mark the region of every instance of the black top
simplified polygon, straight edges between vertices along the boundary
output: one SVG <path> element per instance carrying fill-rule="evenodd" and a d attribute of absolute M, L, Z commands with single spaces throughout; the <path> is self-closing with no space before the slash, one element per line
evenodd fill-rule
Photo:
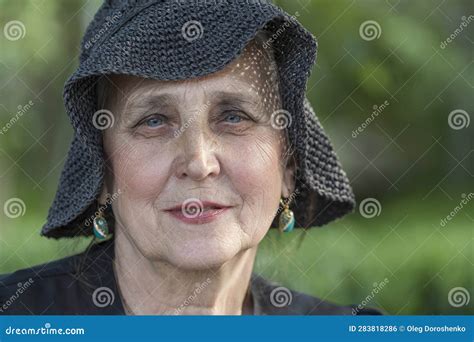
<path fill-rule="evenodd" d="M 119 294 L 113 268 L 114 248 L 113 239 L 93 245 L 83 260 L 84 252 L 75 255 L 51 262 L 20 270 L 10 274 L 0 275 L 0 315 L 126 315 Z M 253 315 L 381 315 L 380 311 L 370 308 L 356 309 L 357 305 L 342 306 L 296 291 L 284 288 L 277 289 L 280 285 L 271 282 L 252 272 L 250 288 L 254 305 Z M 82 276 L 78 276 L 77 271 L 80 261 L 84 260 Z"/>

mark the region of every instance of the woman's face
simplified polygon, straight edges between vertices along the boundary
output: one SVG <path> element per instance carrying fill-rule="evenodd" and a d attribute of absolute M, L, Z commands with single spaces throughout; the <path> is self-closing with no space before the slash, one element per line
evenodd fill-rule
<path fill-rule="evenodd" d="M 114 194 L 120 189 L 121 194 L 112 204 L 116 220 L 116 229 L 120 229 L 149 260 L 163 260 L 185 269 L 195 269 L 220 266 L 241 251 L 258 245 L 268 230 L 278 208 L 281 196 L 288 197 L 293 188 L 293 168 L 284 166 L 285 130 L 278 127 L 271 115 L 281 107 L 275 72 L 261 50 L 250 44 L 241 56 L 221 71 L 204 77 L 181 81 L 160 81 L 127 76 L 110 76 L 114 94 L 107 97 L 107 107 L 114 115 L 114 125 L 103 131 L 104 146 L 108 165 L 105 193 Z M 185 217 L 195 217 L 206 208 L 203 201 L 210 201 L 230 207 L 209 222 L 194 224 L 179 219 L 166 209 L 177 206 Z"/>

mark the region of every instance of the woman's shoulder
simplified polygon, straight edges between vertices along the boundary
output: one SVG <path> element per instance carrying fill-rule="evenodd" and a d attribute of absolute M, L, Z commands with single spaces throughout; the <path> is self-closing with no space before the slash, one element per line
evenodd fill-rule
<path fill-rule="evenodd" d="M 4 274 L 0 275 L 0 314 L 40 314 L 36 311 L 48 300 L 51 302 L 55 300 L 54 292 L 61 290 L 62 285 L 72 280 L 72 271 L 78 255 L 74 255 L 49 262 L 21 269 L 8 274 Z"/>
<path fill-rule="evenodd" d="M 24 282 L 29 280 L 32 282 L 54 276 L 66 274 L 72 269 L 73 260 L 76 259 L 79 254 L 70 256 L 36 265 L 17 270 L 11 273 L 4 274 L 0 274 L 0 291 L 6 287 L 13 286 L 20 282 Z"/>
<path fill-rule="evenodd" d="M 287 288 L 254 273 L 252 273 L 252 290 L 254 297 L 255 314 L 260 315 L 383 315 L 384 313 L 380 310 L 368 307 L 361 307 L 355 304 L 346 305 L 342 305 L 316 297 L 310 295 L 305 293 Z"/>
<path fill-rule="evenodd" d="M 97 258 L 98 248 L 92 248 L 87 258 L 83 258 L 85 251 L 49 262 L 18 270 L 12 273 L 0 275 L 0 315 L 17 315 L 72 314 L 85 313 L 94 309 L 92 298 L 92 291 L 100 284 L 105 283 L 110 277 L 96 270 L 102 269 L 100 263 L 102 258 Z M 81 280 L 77 271 L 80 263 L 86 263 L 85 268 L 95 269 L 96 279 L 90 279 L 94 276 L 91 271 L 87 273 L 87 279 L 91 281 L 92 287 L 87 288 Z"/>

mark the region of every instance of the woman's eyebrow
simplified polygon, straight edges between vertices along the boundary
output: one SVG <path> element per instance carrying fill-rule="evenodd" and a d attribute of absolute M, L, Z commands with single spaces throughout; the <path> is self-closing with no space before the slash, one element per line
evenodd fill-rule
<path fill-rule="evenodd" d="M 178 99 L 173 94 L 163 93 L 165 94 L 147 95 L 148 94 L 140 95 L 135 95 L 127 104 L 127 109 L 142 109 L 152 107 L 162 107 L 171 105 L 173 103 L 177 103 Z"/>
<path fill-rule="evenodd" d="M 165 106 L 173 104 L 180 103 L 180 101 L 177 96 L 169 93 L 162 93 L 164 94 L 148 95 L 134 95 L 128 102 L 128 106 L 133 107 Z M 230 103 L 245 103 L 253 105 L 257 105 L 259 102 L 256 96 L 250 96 L 243 93 L 236 92 L 222 91 L 212 92 L 212 98 L 211 103 L 215 104 Z"/>
<path fill-rule="evenodd" d="M 177 100 L 174 95 L 165 93 L 163 94 L 150 95 L 150 94 L 146 92 L 142 94 L 136 94 L 132 95 L 126 103 L 123 112 L 126 115 L 121 115 L 123 122 L 126 124 L 133 122 L 138 118 L 142 116 L 145 112 L 154 108 L 165 108 L 170 106 Z"/>
<path fill-rule="evenodd" d="M 225 91 L 219 91 L 214 93 L 212 103 L 217 105 L 238 104 L 247 104 L 253 106 L 258 106 L 259 102 L 256 98 L 252 96 L 248 96 L 242 93 L 231 92 Z"/>

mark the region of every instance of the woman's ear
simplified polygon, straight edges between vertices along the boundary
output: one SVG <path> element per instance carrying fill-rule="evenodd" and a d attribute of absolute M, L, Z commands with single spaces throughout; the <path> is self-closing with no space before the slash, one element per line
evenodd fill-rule
<path fill-rule="evenodd" d="M 296 164 L 296 160 L 292 157 L 290 157 L 287 163 L 283 173 L 282 186 L 282 196 L 286 198 L 290 197 L 290 196 L 295 190 L 295 180 Z"/>
<path fill-rule="evenodd" d="M 106 182 L 104 182 L 102 188 L 101 194 L 99 196 L 98 200 L 99 204 L 105 205 L 104 204 L 106 203 L 108 196 L 109 198 L 108 188 Z"/>

